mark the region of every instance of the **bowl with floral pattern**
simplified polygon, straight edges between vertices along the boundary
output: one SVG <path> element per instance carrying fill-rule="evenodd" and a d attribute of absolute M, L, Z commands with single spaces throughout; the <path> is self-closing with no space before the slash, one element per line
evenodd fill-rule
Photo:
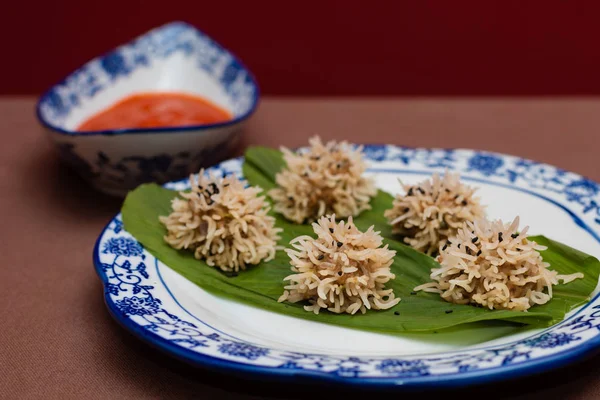
<path fill-rule="evenodd" d="M 205 166 L 211 165 L 226 157 L 235 146 L 242 126 L 255 110 L 259 100 L 259 88 L 252 74 L 236 56 L 193 26 L 182 22 L 173 22 L 156 28 L 113 50 L 90 61 L 53 86 L 40 97 L 36 110 L 38 119 L 57 149 L 62 160 L 72 167 L 95 188 L 110 195 L 122 196 L 140 184 L 147 182 L 165 182 L 180 178 Z M 233 114 L 231 119 L 221 123 L 172 127 L 124 129 L 85 132 L 76 130 L 82 122 L 125 97 L 138 92 L 180 92 L 202 97 Z"/>

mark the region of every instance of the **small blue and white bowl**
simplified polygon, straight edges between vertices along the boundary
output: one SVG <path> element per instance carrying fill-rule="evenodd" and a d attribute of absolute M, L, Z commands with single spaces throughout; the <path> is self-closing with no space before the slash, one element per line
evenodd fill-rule
<path fill-rule="evenodd" d="M 228 155 L 236 144 L 242 123 L 255 112 L 259 97 L 259 89 L 253 75 L 234 55 L 194 27 L 182 22 L 173 22 L 152 30 L 134 40 L 90 61 L 47 91 L 37 103 L 37 116 L 57 148 L 61 157 L 97 189 L 108 194 L 122 196 L 140 184 L 152 181 L 160 183 L 180 178 L 218 161 Z M 75 129 L 86 119 L 132 93 L 154 91 L 183 92 L 202 96 L 234 114 L 232 120 L 218 124 L 144 129 L 127 129 L 87 132 L 79 132 Z"/>

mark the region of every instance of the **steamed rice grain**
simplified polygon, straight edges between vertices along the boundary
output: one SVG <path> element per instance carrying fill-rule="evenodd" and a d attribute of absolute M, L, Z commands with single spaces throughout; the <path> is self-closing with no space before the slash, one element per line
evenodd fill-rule
<path fill-rule="evenodd" d="M 257 264 L 263 260 L 268 261 L 275 257 L 277 234 L 281 229 L 275 227 L 275 219 L 267 214 L 269 209 L 264 197 L 257 196 L 263 190 L 258 187 L 244 187 L 244 183 L 232 175 L 219 180 L 212 173 L 207 177 L 201 169 L 197 179 L 190 175 L 191 192 L 179 192 L 179 197 L 172 200 L 172 211 L 170 215 L 160 217 L 160 222 L 164 224 L 167 230 L 164 240 L 175 249 L 185 249 L 193 251 L 196 259 L 205 259 L 208 265 L 217 267 L 224 271 L 235 271 L 244 270 L 248 264 Z"/>
<path fill-rule="evenodd" d="M 458 174 L 446 172 L 442 178 L 437 172 L 429 179 L 414 185 L 402 185 L 405 193 L 397 195 L 393 203 L 393 207 L 384 213 L 392 227 L 393 233 L 398 234 L 404 237 L 403 241 L 415 249 L 430 255 L 437 252 L 439 248 L 445 245 L 449 237 L 455 236 L 458 230 L 465 221 L 472 221 L 485 215 L 484 208 L 480 203 L 478 198 L 474 196 L 475 189 L 461 183 Z"/>
<path fill-rule="evenodd" d="M 479 219 L 474 222 L 467 221 L 440 251 L 437 260 L 441 266 L 432 270 L 430 276 L 433 281 L 419 286 L 413 290 L 437 293 L 446 301 L 458 304 L 473 304 L 493 309 L 500 309 L 524 311 L 536 304 L 546 304 L 552 297 L 552 287 L 561 281 L 565 284 L 583 277 L 582 272 L 568 275 L 560 275 L 555 271 L 549 269 L 550 265 L 544 262 L 540 252 L 547 248 L 527 239 L 528 226 L 519 232 L 519 216 L 511 224 L 505 224 L 499 220 L 491 222 L 486 219 Z"/>
<path fill-rule="evenodd" d="M 334 213 L 340 218 L 345 218 L 349 216 L 356 216 L 361 212 L 370 208 L 369 201 L 378 192 L 373 181 L 362 176 L 366 169 L 361 153 L 362 147 L 354 149 L 346 142 L 337 143 L 333 141 L 323 144 L 319 137 L 310 138 L 310 148 L 306 151 L 295 153 L 286 148 L 281 148 L 287 165 L 281 172 L 276 175 L 276 181 L 279 187 L 272 190 L 267 194 L 274 200 L 274 210 L 284 215 L 288 220 L 298 223 L 312 222 L 322 216 Z"/>
<path fill-rule="evenodd" d="M 369 309 L 389 309 L 401 301 L 394 294 L 392 289 L 386 289 L 385 284 L 396 276 L 389 270 L 396 252 L 388 249 L 387 245 L 381 247 L 383 240 L 379 233 L 374 231 L 372 226 L 364 234 L 355 226 L 351 217 L 345 222 L 336 223 L 335 215 L 321 217 L 317 223 L 313 223 L 313 228 L 317 236 L 316 240 L 309 236 L 301 236 L 291 240 L 292 249 L 286 249 L 294 273 L 283 280 L 289 282 L 279 300 L 293 302 L 306 301 L 310 303 L 303 308 L 316 314 L 323 309 L 336 313 L 364 313 Z"/>

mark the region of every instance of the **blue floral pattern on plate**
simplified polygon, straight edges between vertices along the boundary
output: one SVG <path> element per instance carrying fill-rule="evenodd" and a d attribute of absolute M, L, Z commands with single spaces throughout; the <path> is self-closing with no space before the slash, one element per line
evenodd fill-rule
<path fill-rule="evenodd" d="M 157 267 L 153 257 L 124 230 L 120 214 L 111 221 L 98 240 L 95 252 L 95 265 L 104 285 L 108 305 L 125 326 L 134 331 L 152 332 L 153 336 L 141 335 L 145 340 L 193 363 L 220 366 L 236 369 L 251 367 L 251 372 L 277 376 L 317 376 L 338 382 L 396 387 L 399 382 L 406 387 L 430 387 L 434 385 L 451 385 L 476 381 L 483 376 L 488 380 L 509 376 L 514 373 L 530 373 L 550 368 L 586 352 L 590 346 L 600 346 L 600 300 L 597 296 L 570 318 L 538 334 L 511 343 L 433 354 L 397 357 L 364 357 L 301 353 L 270 348 L 233 338 L 206 324 L 193 323 L 180 307 L 167 304 L 155 296 Z M 598 240 L 600 192 L 598 184 L 575 174 L 547 165 L 515 157 L 467 150 L 415 149 L 383 145 L 366 145 L 363 151 L 371 164 L 370 172 L 408 169 L 428 172 L 458 170 L 464 176 L 543 194 L 558 202 L 576 218 L 578 223 Z M 232 159 L 211 168 L 217 173 L 241 175 L 242 159 Z M 187 180 L 166 184 L 169 189 L 179 190 L 187 187 Z"/>
<path fill-rule="evenodd" d="M 104 243 L 103 252 L 105 254 L 111 254 L 123 256 L 129 256 L 133 257 L 137 256 L 141 256 L 143 252 L 142 246 L 136 241 L 130 238 L 117 237 L 109 239 L 108 241 Z"/>

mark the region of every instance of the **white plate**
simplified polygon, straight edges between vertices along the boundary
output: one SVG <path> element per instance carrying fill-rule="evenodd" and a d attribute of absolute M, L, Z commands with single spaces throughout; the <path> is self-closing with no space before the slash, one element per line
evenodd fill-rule
<path fill-rule="evenodd" d="M 153 257 L 123 227 L 119 214 L 107 226 L 99 237 L 94 252 L 95 266 L 105 288 L 106 303 L 113 316 L 127 329 L 154 346 L 190 363 L 274 379 L 318 378 L 345 384 L 415 387 L 456 386 L 507 378 L 557 367 L 584 355 L 600 344 L 600 298 L 595 293 L 592 301 L 569 314 L 563 322 L 544 330 L 522 330 L 508 327 L 499 339 L 497 330 L 482 328 L 480 338 L 466 340 L 459 332 L 426 336 L 413 334 L 399 337 L 364 332 L 294 318 L 246 306 L 211 295 L 187 280 Z M 595 256 L 600 256 L 600 185 L 578 175 L 547 165 L 511 156 L 466 150 L 416 149 L 385 145 L 367 145 L 364 151 L 370 166 L 368 173 L 374 176 L 379 187 L 394 194 L 400 189 L 397 178 L 414 183 L 446 168 L 459 172 L 465 182 L 477 187 L 490 216 L 508 221 L 520 214 L 522 224 L 530 225 L 531 234 L 542 234 Z M 216 166 L 215 172 L 241 174 L 242 159 L 233 159 Z M 188 183 L 181 181 L 166 185 L 172 189 L 184 189 Z"/>

